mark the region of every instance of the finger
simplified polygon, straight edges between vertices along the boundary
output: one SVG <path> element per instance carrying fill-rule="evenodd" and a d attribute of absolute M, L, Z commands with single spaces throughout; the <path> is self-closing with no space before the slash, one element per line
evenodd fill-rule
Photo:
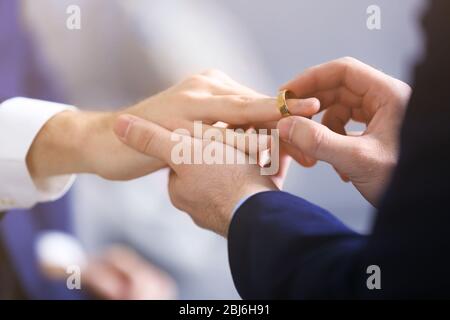
<path fill-rule="evenodd" d="M 346 183 L 350 181 L 350 178 L 348 176 L 341 173 L 335 168 L 334 168 L 336 172 L 337 172 L 340 177 L 342 181 Z"/>
<path fill-rule="evenodd" d="M 352 110 L 341 105 L 337 104 L 327 109 L 324 114 L 322 118 L 322 124 L 326 126 L 331 130 L 342 135 L 346 135 L 346 131 L 345 127 L 350 119 L 352 114 Z"/>
<path fill-rule="evenodd" d="M 202 140 L 215 141 L 229 145 L 251 156 L 256 159 L 258 159 L 260 153 L 270 148 L 273 139 L 270 136 L 270 131 L 266 130 L 265 132 L 245 131 L 242 129 L 229 129 L 222 125 L 217 127 L 198 121 L 191 121 L 183 119 L 168 119 L 171 121 L 161 120 L 162 125 L 179 134 L 172 133 L 172 140 L 177 141 L 177 145 L 181 141 L 186 144 L 191 144 L 195 141 L 188 141 L 185 137 L 194 137 L 198 141 Z M 137 141 L 134 145 L 139 144 L 144 145 L 146 140 L 149 137 L 144 136 L 143 138 L 132 137 L 127 139 L 134 139 Z M 141 146 L 140 149 L 146 148 L 145 146 Z M 129 129 L 122 129 L 122 131 L 126 131 Z M 186 146 L 186 148 L 191 148 L 191 146 Z M 122 126 L 126 127 L 127 123 Z M 145 132 L 144 135 L 149 135 Z"/>
<path fill-rule="evenodd" d="M 211 68 L 213 69 L 208 69 L 202 72 L 201 71 L 201 75 L 208 77 L 220 79 L 225 82 L 229 82 L 233 81 L 226 73 L 218 69 Z"/>
<path fill-rule="evenodd" d="M 279 121 L 278 126 L 280 133 L 280 138 L 301 150 L 304 154 L 313 158 L 327 162 L 334 166 L 340 171 L 347 166 L 352 158 L 359 150 L 358 138 L 344 136 L 334 132 L 325 126 L 315 122 L 315 121 L 301 117 L 290 117 Z"/>
<path fill-rule="evenodd" d="M 283 86 L 282 88 L 291 90 L 300 97 L 307 97 L 313 95 L 315 92 L 328 90 L 342 86 L 346 87 L 357 95 L 363 96 L 368 91 L 374 80 L 378 80 L 385 77 L 383 73 L 353 58 L 347 57 L 322 64 L 308 69 L 303 73 Z"/>
<path fill-rule="evenodd" d="M 186 133 L 195 138 L 202 140 L 215 141 L 229 145 L 247 154 L 254 153 L 256 154 L 270 148 L 271 144 L 270 130 L 264 129 L 260 129 L 259 131 L 249 130 L 246 127 L 242 129 L 237 127 L 230 129 L 223 123 L 218 123 L 214 125 L 205 124 L 200 121 L 194 121 L 194 122 L 182 119 L 178 119 L 170 122 L 171 130 L 175 130 L 181 127 L 189 132 Z"/>
<path fill-rule="evenodd" d="M 172 148 L 182 141 L 186 141 L 191 137 L 182 136 L 176 133 L 168 131 L 168 130 L 152 122 L 130 115 L 122 115 L 118 117 L 114 126 L 114 131 L 119 139 L 130 147 L 140 152 L 149 156 L 155 157 L 169 164 L 173 169 L 175 167 L 172 158 Z"/>
<path fill-rule="evenodd" d="M 280 144 L 281 148 L 285 149 L 287 154 L 291 157 L 297 162 L 301 165 L 307 168 L 312 167 L 317 163 L 317 160 L 313 158 L 306 156 L 297 148 L 283 141 L 280 141 Z M 264 129 L 268 130 L 277 129 L 277 126 L 278 122 L 276 121 L 272 121 L 270 122 L 266 122 L 258 123 L 255 125 L 255 129 Z"/>
<path fill-rule="evenodd" d="M 357 109 L 362 107 L 363 97 L 355 94 L 345 87 L 339 87 L 328 90 L 315 92 L 313 95 L 320 101 L 321 107 L 321 111 L 327 109 L 331 106 L 336 104 L 340 104 L 349 108 Z"/>
<path fill-rule="evenodd" d="M 282 146 L 291 157 L 297 162 L 304 167 L 307 168 L 313 167 L 317 162 L 317 160 L 311 157 L 306 156 L 302 151 L 294 146 L 287 143 L 283 141 L 281 144 Z"/>
<path fill-rule="evenodd" d="M 277 174 L 272 176 L 271 177 L 271 178 L 275 184 L 279 189 L 282 189 L 290 164 L 292 160 L 292 159 L 288 154 L 286 149 L 282 147 L 279 150 L 279 168 L 280 168 Z"/>
<path fill-rule="evenodd" d="M 352 113 L 351 117 L 353 121 L 364 123 L 367 125 L 370 119 L 368 115 L 365 111 L 364 109 L 359 109 L 352 109 Z"/>
<path fill-rule="evenodd" d="M 269 121 L 265 122 L 257 122 L 252 124 L 252 126 L 255 130 L 264 129 L 270 130 L 272 129 L 276 129 L 278 121 Z"/>
<path fill-rule="evenodd" d="M 222 140 L 212 139 L 213 135 L 208 131 L 204 134 L 203 139 L 209 141 L 217 141 L 230 146 L 245 153 L 253 158 L 258 160 L 263 152 L 271 148 L 273 142 L 269 131 L 265 130 L 264 132 L 258 132 L 253 129 L 246 130 L 245 132 L 244 129 L 240 129 L 214 128 L 225 138 Z"/>
<path fill-rule="evenodd" d="M 195 119 L 190 120 L 204 120 L 210 123 L 214 123 L 218 121 L 222 121 L 234 125 L 243 125 L 251 123 L 274 121 L 281 119 L 282 116 L 278 108 L 276 98 L 265 98 L 249 96 L 217 96 L 210 99 L 208 103 L 209 108 L 201 108 L 200 114 L 197 114 Z M 293 115 L 310 117 L 318 112 L 320 108 L 320 102 L 313 97 L 308 99 L 292 99 L 287 101 L 289 112 Z"/>
<path fill-rule="evenodd" d="M 190 85 L 198 90 L 203 91 L 209 95 L 246 95 L 258 97 L 265 97 L 265 96 L 241 84 L 234 80 L 222 71 L 215 69 L 210 69 L 198 74 L 190 77 L 185 81 Z"/>

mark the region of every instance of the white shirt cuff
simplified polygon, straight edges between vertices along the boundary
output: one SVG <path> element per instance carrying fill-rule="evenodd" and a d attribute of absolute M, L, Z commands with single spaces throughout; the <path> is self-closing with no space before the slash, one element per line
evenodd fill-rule
<path fill-rule="evenodd" d="M 7 100 L 0 104 L 0 211 L 16 208 L 29 208 L 39 202 L 52 201 L 62 197 L 71 186 L 75 178 L 74 174 L 54 177 L 40 181 L 33 181 L 26 164 L 26 156 L 36 136 L 48 120 L 58 113 L 67 110 L 78 110 L 74 107 L 69 105 L 18 97 Z"/>

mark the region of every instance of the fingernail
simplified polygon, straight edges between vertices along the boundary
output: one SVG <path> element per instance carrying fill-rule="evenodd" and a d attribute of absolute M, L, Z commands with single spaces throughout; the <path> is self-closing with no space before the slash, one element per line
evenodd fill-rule
<path fill-rule="evenodd" d="M 292 128 L 294 124 L 294 119 L 293 119 L 290 117 L 288 117 L 280 120 L 277 125 L 277 129 L 279 130 L 280 138 L 285 141 L 290 141 L 290 137 Z"/>
<path fill-rule="evenodd" d="M 310 98 L 308 99 L 299 99 L 295 100 L 293 99 L 288 101 L 288 103 L 290 110 L 292 114 L 307 116 L 310 116 L 318 112 L 320 108 L 320 102 L 318 99 L 314 98 Z"/>
<path fill-rule="evenodd" d="M 129 115 L 122 115 L 117 118 L 117 119 L 114 126 L 114 131 L 117 136 L 121 138 L 126 138 L 130 125 L 137 119 L 133 116 Z"/>

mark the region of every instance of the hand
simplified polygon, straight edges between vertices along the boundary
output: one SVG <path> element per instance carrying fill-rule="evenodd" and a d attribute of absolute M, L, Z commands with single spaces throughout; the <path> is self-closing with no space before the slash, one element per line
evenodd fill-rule
<path fill-rule="evenodd" d="M 208 141 L 186 136 L 180 136 L 156 124 L 136 117 L 124 115 L 118 119 L 115 128 L 115 132 L 124 143 L 138 151 L 152 157 L 156 157 L 162 161 L 168 163 L 171 169 L 169 184 L 169 192 L 172 203 L 178 208 L 190 214 L 193 219 L 199 226 L 209 229 L 226 237 L 234 208 L 239 200 L 256 193 L 271 190 L 278 190 L 282 183 L 286 173 L 288 161 L 288 157 L 282 157 L 280 169 L 276 177 L 261 176 L 259 165 L 250 165 L 248 156 L 243 152 L 232 147 L 215 141 Z M 204 155 L 206 150 L 214 150 L 214 154 L 221 154 L 220 160 L 210 164 L 204 159 L 202 164 L 175 163 L 172 154 L 173 150 L 178 149 L 181 143 L 183 150 L 201 150 Z M 247 164 L 227 164 L 224 158 L 227 153 L 235 155 L 234 160 L 241 156 Z"/>
<path fill-rule="evenodd" d="M 203 121 L 204 127 L 209 128 L 217 122 L 222 121 L 235 126 L 247 126 L 280 120 L 281 116 L 276 106 L 276 100 L 258 93 L 237 83 L 221 72 L 212 70 L 189 78 L 177 85 L 138 104 L 116 113 L 64 112 L 56 116 L 47 123 L 37 137 L 31 148 L 27 158 L 28 167 L 33 177 L 37 179 L 66 173 L 94 173 L 111 180 L 126 180 L 142 176 L 167 165 L 157 159 L 142 155 L 121 143 L 112 133 L 112 126 L 118 116 L 125 113 L 132 114 L 151 121 L 171 130 L 186 128 L 194 135 L 193 128 L 194 121 Z M 289 100 L 289 108 L 294 115 L 310 116 L 316 113 L 319 108 L 316 98 L 304 100 Z"/>
<path fill-rule="evenodd" d="M 103 299 L 128 300 L 164 300 L 176 298 L 176 286 L 174 281 L 164 272 L 160 270 L 143 259 L 135 252 L 125 247 L 115 246 L 107 251 L 102 258 L 91 259 L 82 274 L 82 286 L 84 286 L 97 297 Z"/>
<path fill-rule="evenodd" d="M 398 137 L 405 110 L 411 91 L 408 85 L 356 60 L 352 58 L 344 58 L 311 68 L 283 87 L 291 90 L 299 97 L 315 97 L 320 100 L 321 110 L 325 110 L 322 120 L 322 125 L 303 117 L 289 117 L 278 122 L 280 137 L 298 150 L 297 156 L 303 160 L 306 156 L 311 164 L 317 159 L 330 163 L 345 181 L 351 181 L 364 197 L 375 206 L 386 186 L 398 157 Z M 366 124 L 366 130 L 356 135 L 346 134 L 345 127 L 350 119 Z"/>

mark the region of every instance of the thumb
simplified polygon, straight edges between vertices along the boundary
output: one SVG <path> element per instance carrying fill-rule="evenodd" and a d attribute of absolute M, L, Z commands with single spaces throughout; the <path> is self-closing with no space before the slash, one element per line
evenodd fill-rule
<path fill-rule="evenodd" d="M 279 130 L 280 138 L 297 148 L 307 156 L 327 162 L 335 167 L 336 169 L 345 171 L 347 165 L 353 161 L 358 145 L 357 137 L 350 137 L 338 134 L 332 131 L 327 127 L 312 120 L 302 117 L 288 117 L 279 121 L 277 127 Z"/>
<path fill-rule="evenodd" d="M 171 160 L 171 152 L 174 145 L 178 142 L 172 136 L 172 132 L 156 124 L 138 117 L 126 114 L 118 117 L 114 125 L 114 131 L 117 137 L 125 144 L 139 152 L 159 159 L 171 165 L 173 164 Z"/>

